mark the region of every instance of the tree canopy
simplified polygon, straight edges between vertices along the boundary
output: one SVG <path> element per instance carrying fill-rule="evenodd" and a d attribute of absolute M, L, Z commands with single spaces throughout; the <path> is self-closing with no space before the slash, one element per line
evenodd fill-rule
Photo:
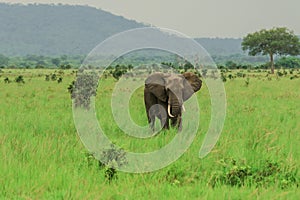
<path fill-rule="evenodd" d="M 253 56 L 261 54 L 264 55 L 269 55 L 270 58 L 271 72 L 274 73 L 274 55 L 300 55 L 300 42 L 298 37 L 290 30 L 284 27 L 280 27 L 278 28 L 273 28 L 269 30 L 263 29 L 257 32 L 252 33 L 243 38 L 242 48 L 245 52 L 247 50 L 249 55 Z"/>

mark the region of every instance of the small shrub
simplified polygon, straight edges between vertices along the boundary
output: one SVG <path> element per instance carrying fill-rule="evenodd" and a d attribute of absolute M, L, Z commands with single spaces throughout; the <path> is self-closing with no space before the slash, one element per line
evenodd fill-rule
<path fill-rule="evenodd" d="M 118 149 L 113 145 L 111 145 L 111 148 L 104 150 L 100 156 L 101 156 L 101 162 L 105 167 L 105 177 L 110 183 L 113 179 L 117 179 L 117 173 L 116 168 L 120 167 L 127 164 L 126 153 L 123 149 Z"/>
<path fill-rule="evenodd" d="M 50 75 L 45 75 L 45 81 L 50 81 Z"/>
<path fill-rule="evenodd" d="M 73 92 L 75 83 L 75 81 L 72 81 L 72 82 L 68 87 L 67 89 L 70 94 L 71 94 L 71 98 L 75 98 L 72 96 Z"/>
<path fill-rule="evenodd" d="M 102 151 L 100 155 L 96 155 L 95 153 L 85 153 L 85 157 L 88 165 L 88 167 L 96 167 L 100 170 L 104 170 L 104 176 L 106 180 L 110 183 L 113 180 L 118 178 L 116 168 L 127 164 L 126 153 L 123 149 L 117 148 L 113 145 L 111 145 L 111 147 Z M 101 158 L 100 159 L 100 160 L 97 159 Z"/>
<path fill-rule="evenodd" d="M 278 71 L 277 74 L 277 76 L 282 77 L 284 74 L 282 72 Z"/>
<path fill-rule="evenodd" d="M 239 77 L 243 78 L 247 75 L 241 72 L 237 72 L 236 76 Z"/>
<path fill-rule="evenodd" d="M 57 79 L 57 78 L 56 74 L 52 74 L 51 76 L 51 80 L 54 81 L 58 80 Z"/>
<path fill-rule="evenodd" d="M 296 75 L 292 76 L 291 75 L 290 80 L 292 80 L 300 77 Z"/>
<path fill-rule="evenodd" d="M 62 79 L 63 81 L 62 77 L 59 77 L 57 81 L 58 83 L 62 83 Z"/>
<path fill-rule="evenodd" d="M 19 75 L 15 80 L 16 83 L 20 83 L 24 84 L 25 83 L 24 79 L 22 75 Z"/>
<path fill-rule="evenodd" d="M 226 77 L 222 72 L 221 74 L 221 78 L 223 82 L 226 82 L 227 81 Z"/>
<path fill-rule="evenodd" d="M 7 76 L 4 80 L 4 83 L 8 83 L 7 84 L 11 82 L 9 78 Z"/>
<path fill-rule="evenodd" d="M 248 87 L 250 83 L 250 78 L 248 76 L 245 81 L 245 86 Z"/>
<path fill-rule="evenodd" d="M 235 77 L 231 74 L 229 74 L 228 77 L 230 80 L 234 78 Z"/>

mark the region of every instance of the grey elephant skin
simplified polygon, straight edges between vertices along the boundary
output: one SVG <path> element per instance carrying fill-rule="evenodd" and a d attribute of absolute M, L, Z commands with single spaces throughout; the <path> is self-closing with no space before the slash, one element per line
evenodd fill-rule
<path fill-rule="evenodd" d="M 202 85 L 202 82 L 197 75 L 191 72 L 186 72 L 182 74 L 155 73 L 148 76 L 145 82 L 144 95 L 144 99 L 149 125 L 154 132 L 155 117 L 159 118 L 161 125 L 164 129 L 169 129 L 169 121 L 171 121 L 171 126 L 176 127 L 180 130 L 182 129 L 182 113 L 184 109 L 183 103 L 191 97 L 195 92 L 199 91 Z"/>

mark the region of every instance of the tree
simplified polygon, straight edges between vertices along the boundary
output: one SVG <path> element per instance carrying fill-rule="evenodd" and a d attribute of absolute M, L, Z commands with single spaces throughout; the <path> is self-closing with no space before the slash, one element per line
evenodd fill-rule
<path fill-rule="evenodd" d="M 254 56 L 260 54 L 265 55 L 269 55 L 271 68 L 271 73 L 274 74 L 274 55 L 300 55 L 300 42 L 298 37 L 290 30 L 284 27 L 280 27 L 278 28 L 274 28 L 269 30 L 263 29 L 257 32 L 252 33 L 243 38 L 242 47 L 244 51 L 248 50 L 248 55 Z"/>
<path fill-rule="evenodd" d="M 276 62 L 275 66 L 287 68 L 300 68 L 300 59 L 296 57 L 283 57 L 278 60 Z"/>

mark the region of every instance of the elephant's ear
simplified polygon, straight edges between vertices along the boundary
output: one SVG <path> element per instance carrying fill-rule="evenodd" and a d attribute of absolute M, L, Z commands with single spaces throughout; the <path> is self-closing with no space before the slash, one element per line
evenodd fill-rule
<path fill-rule="evenodd" d="M 165 79 L 164 81 L 165 74 L 161 73 L 153 73 L 155 74 L 151 74 L 146 80 L 145 83 L 145 87 L 160 100 L 164 102 L 168 101 L 167 100 L 167 94 L 165 88 Z"/>
<path fill-rule="evenodd" d="M 186 72 L 181 75 L 183 75 L 185 79 L 184 83 L 183 96 L 183 100 L 185 101 L 191 97 L 195 92 L 199 91 L 202 85 L 202 81 L 200 80 L 198 76 L 193 73 L 189 72 Z"/>

